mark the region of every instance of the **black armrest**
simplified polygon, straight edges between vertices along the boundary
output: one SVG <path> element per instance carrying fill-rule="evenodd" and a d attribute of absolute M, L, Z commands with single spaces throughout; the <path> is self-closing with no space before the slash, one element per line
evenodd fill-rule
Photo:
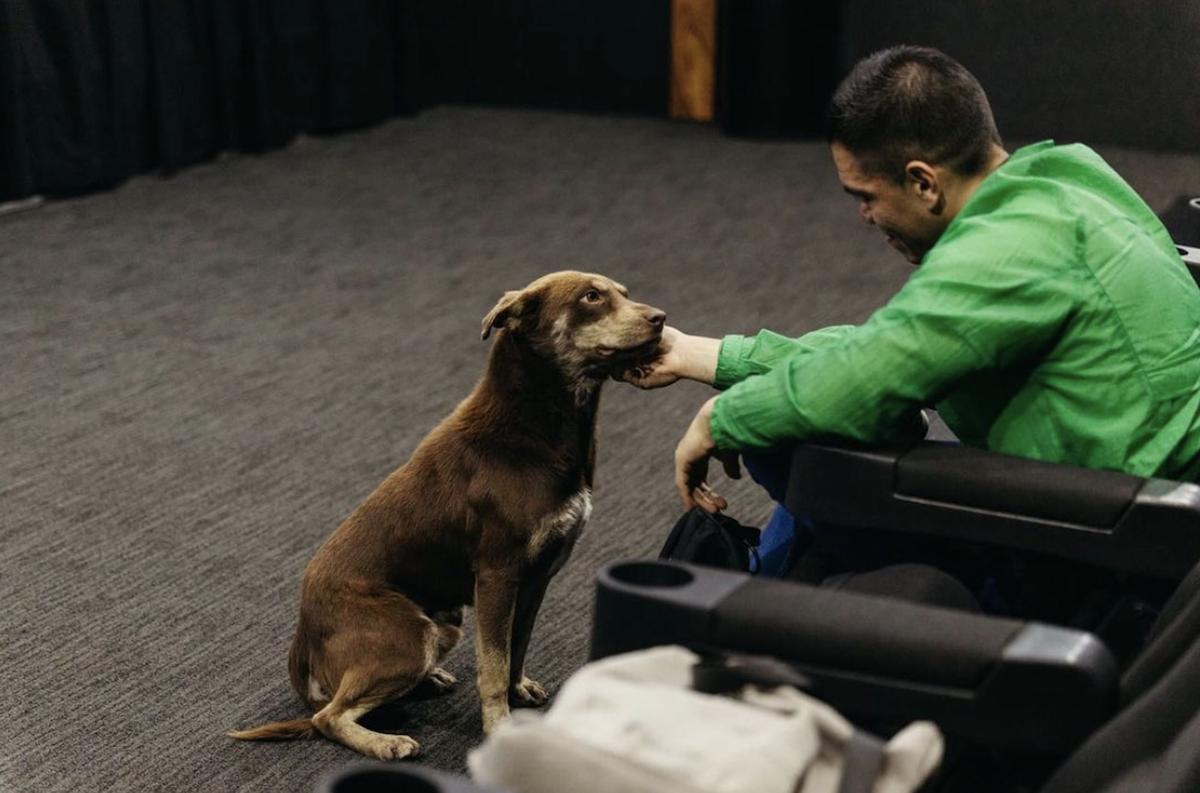
<path fill-rule="evenodd" d="M 502 793 L 494 788 L 477 786 L 464 777 L 411 765 L 400 766 L 381 762 L 356 762 L 327 775 L 317 785 L 315 793 Z"/>
<path fill-rule="evenodd" d="M 1079 631 L 968 613 L 669 562 L 636 561 L 611 564 L 598 573 L 591 651 L 593 658 L 665 644 L 769 655 L 793 664 L 813 681 L 813 693 L 853 719 L 932 719 L 948 733 L 1004 750 L 1055 755 L 1073 747 L 1107 718 L 1116 704 L 1117 666 L 1110 653 L 1093 635 Z"/>
<path fill-rule="evenodd" d="M 961 445 L 925 441 L 905 450 L 868 450 L 813 443 L 799 445 L 794 453 L 785 503 L 790 510 L 830 524 L 937 535 L 1033 551 L 1114 570 L 1178 580 L 1200 560 L 1200 486 L 1042 462 L 986 452 Z"/>

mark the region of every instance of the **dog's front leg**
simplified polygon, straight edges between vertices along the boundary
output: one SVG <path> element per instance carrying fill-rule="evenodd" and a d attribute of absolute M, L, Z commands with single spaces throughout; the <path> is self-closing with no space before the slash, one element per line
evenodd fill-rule
<path fill-rule="evenodd" d="M 541 605 L 550 580 L 549 576 L 536 576 L 523 582 L 519 588 L 514 619 L 510 676 L 511 703 L 518 706 L 531 707 L 540 706 L 548 700 L 548 694 L 541 684 L 525 676 L 524 672 L 527 650 L 536 617 Z"/>
<path fill-rule="evenodd" d="M 509 714 L 508 694 L 509 690 L 513 623 L 518 590 L 518 580 L 514 570 L 481 570 L 476 573 L 475 590 L 477 684 L 481 700 L 484 733 L 488 733 Z"/>

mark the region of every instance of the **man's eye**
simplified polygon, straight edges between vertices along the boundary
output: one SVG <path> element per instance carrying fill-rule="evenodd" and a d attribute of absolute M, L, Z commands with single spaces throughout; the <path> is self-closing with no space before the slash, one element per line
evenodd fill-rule
<path fill-rule="evenodd" d="M 599 303 L 602 298 L 601 294 L 596 290 L 590 290 L 583 295 L 584 302 L 591 303 Z"/>

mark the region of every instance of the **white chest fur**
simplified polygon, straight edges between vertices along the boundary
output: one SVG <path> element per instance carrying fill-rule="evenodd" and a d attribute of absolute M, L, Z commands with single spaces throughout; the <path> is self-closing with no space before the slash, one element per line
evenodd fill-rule
<path fill-rule="evenodd" d="M 540 559 L 544 553 L 549 551 L 559 558 L 552 560 L 552 569 L 556 571 L 564 563 L 591 514 L 592 506 L 590 490 L 583 488 L 568 499 L 559 510 L 547 516 L 538 527 L 530 544 L 531 557 L 535 560 Z"/>

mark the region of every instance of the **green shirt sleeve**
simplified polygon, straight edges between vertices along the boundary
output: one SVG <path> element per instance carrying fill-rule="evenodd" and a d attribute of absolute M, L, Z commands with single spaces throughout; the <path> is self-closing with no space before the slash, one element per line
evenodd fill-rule
<path fill-rule="evenodd" d="M 1073 252 L 1055 250 L 1056 241 L 1038 234 L 1036 217 L 1024 228 L 1014 227 L 1008 244 L 995 248 L 995 234 L 986 235 L 992 249 L 973 245 L 968 229 L 946 230 L 945 236 L 963 238 L 941 255 L 936 247 L 900 291 L 863 325 L 844 332 L 833 342 L 780 360 L 768 371 L 750 374 L 716 399 L 711 424 L 714 441 L 720 449 L 759 449 L 821 435 L 834 435 L 866 442 L 887 441 L 905 417 L 936 400 L 965 376 L 981 370 L 1007 368 L 1048 348 L 1076 304 L 1079 279 L 1061 277 L 1063 268 L 1071 266 Z M 1047 268 L 1046 261 L 1065 264 Z"/>
<path fill-rule="evenodd" d="M 773 368 L 781 361 L 796 355 L 806 354 L 838 342 L 855 328 L 850 325 L 828 327 L 813 331 L 798 338 L 791 338 L 766 329 L 751 337 L 733 334 L 724 337 L 721 344 L 714 382 L 715 388 L 724 389 L 751 376 L 763 374 Z"/>

